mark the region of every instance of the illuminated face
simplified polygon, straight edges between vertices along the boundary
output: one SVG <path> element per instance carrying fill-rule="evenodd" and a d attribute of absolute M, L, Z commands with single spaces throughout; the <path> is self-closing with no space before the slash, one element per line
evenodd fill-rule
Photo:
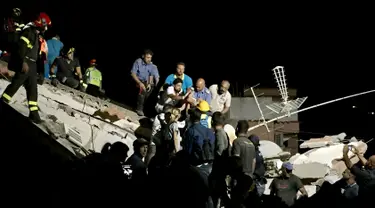
<path fill-rule="evenodd" d="M 178 83 L 174 85 L 174 88 L 176 92 L 180 92 L 182 88 L 182 83 Z"/>
<path fill-rule="evenodd" d="M 67 56 L 69 60 L 73 60 L 74 58 L 74 53 L 69 53 Z"/>
<path fill-rule="evenodd" d="M 185 70 L 185 66 L 180 64 L 176 66 L 178 67 L 177 68 L 176 71 L 178 76 L 179 76 L 183 75 Z"/>
<path fill-rule="evenodd" d="M 140 150 L 139 150 L 142 157 L 145 157 L 147 153 L 148 149 L 148 145 L 144 145 L 140 147 Z"/>
<path fill-rule="evenodd" d="M 145 63 L 150 64 L 152 60 L 152 55 L 148 54 L 146 54 L 145 53 L 144 58 Z"/>

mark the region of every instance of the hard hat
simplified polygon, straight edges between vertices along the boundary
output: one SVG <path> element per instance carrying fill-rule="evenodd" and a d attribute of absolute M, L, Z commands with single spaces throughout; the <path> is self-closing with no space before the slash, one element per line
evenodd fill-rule
<path fill-rule="evenodd" d="M 197 110 L 198 109 L 202 112 L 206 112 L 210 111 L 210 107 L 207 101 L 202 100 L 202 101 L 199 102 L 197 106 Z"/>
<path fill-rule="evenodd" d="M 67 55 L 71 53 L 74 53 L 75 52 L 75 48 L 71 47 L 72 48 L 66 48 L 64 47 L 61 51 L 62 55 Z"/>
<path fill-rule="evenodd" d="M 91 59 L 89 63 L 91 65 L 96 65 L 96 59 Z"/>
<path fill-rule="evenodd" d="M 51 22 L 50 18 L 46 13 L 42 12 L 38 15 L 38 16 L 34 22 L 35 26 L 38 27 L 42 28 L 45 27 L 51 26 Z"/>
<path fill-rule="evenodd" d="M 21 9 L 19 8 L 13 8 L 13 13 L 16 14 L 21 15 L 22 13 Z"/>

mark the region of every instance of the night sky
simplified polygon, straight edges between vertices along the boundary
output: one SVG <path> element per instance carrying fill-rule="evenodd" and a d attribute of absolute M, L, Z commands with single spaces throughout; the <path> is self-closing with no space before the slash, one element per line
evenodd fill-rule
<path fill-rule="evenodd" d="M 124 102 L 129 101 L 123 94 L 128 87 L 130 69 L 135 59 L 139 57 L 146 47 L 154 51 L 153 61 L 158 67 L 163 78 L 174 72 L 176 62 L 182 61 L 186 63 L 186 73 L 194 79 L 201 77 L 205 78 L 208 85 L 215 83 L 223 79 L 229 79 L 233 85 L 235 81 L 252 85 L 261 83 L 260 87 L 276 87 L 271 69 L 278 65 L 285 66 L 289 86 L 297 88 L 300 96 L 310 96 L 303 107 L 358 92 L 374 89 L 373 73 L 374 41 L 374 31 L 365 12 L 326 11 L 304 9 L 287 11 L 253 8 L 243 5 L 214 4 L 208 5 L 199 4 L 191 5 L 152 4 L 146 3 L 135 5 L 125 4 L 125 1 L 104 1 L 81 3 L 77 6 L 77 1 L 61 1 L 57 3 L 50 1 L 28 1 L 27 4 L 6 5 L 0 8 L 2 14 L 7 9 L 16 6 L 22 8 L 26 17 L 34 12 L 45 11 L 50 15 L 53 25 L 52 31 L 57 31 L 66 46 L 74 46 L 83 66 L 92 58 L 96 58 L 103 73 L 104 79 L 103 85 L 108 95 L 113 99 Z M 344 131 L 359 138 L 373 138 L 375 134 L 371 128 L 375 123 L 375 117 L 367 113 L 375 110 L 375 94 L 371 94 L 357 99 L 352 99 L 316 109 L 300 114 L 302 131 L 329 134 L 336 134 Z M 321 137 L 317 133 L 306 137 Z M 353 104 L 359 107 L 352 109 Z"/>

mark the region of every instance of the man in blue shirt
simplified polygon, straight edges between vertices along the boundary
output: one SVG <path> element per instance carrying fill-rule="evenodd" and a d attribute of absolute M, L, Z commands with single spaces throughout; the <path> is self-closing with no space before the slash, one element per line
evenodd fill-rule
<path fill-rule="evenodd" d="M 151 62 L 153 54 L 154 53 L 150 50 L 145 50 L 143 56 L 142 54 L 142 58 L 137 59 L 134 63 L 131 71 L 131 75 L 134 81 L 136 82 L 137 88 L 139 90 L 137 100 L 136 111 L 139 116 L 144 116 L 144 112 L 143 111 L 145 102 L 151 93 L 153 89 L 154 83 L 154 79 L 155 79 L 157 83 L 159 79 L 159 75 L 157 67 Z"/>
<path fill-rule="evenodd" d="M 50 38 L 47 42 L 48 50 L 48 58 L 47 56 L 48 63 L 45 64 L 45 75 L 44 73 L 45 78 L 49 78 L 50 71 L 50 67 L 51 67 L 55 59 L 60 55 L 60 51 L 61 51 L 64 45 L 63 44 L 60 40 L 60 38 L 57 34 L 56 36 L 51 39 Z M 55 72 L 56 74 L 56 71 Z"/>
<path fill-rule="evenodd" d="M 199 78 L 196 83 L 196 91 L 195 91 L 193 96 L 197 101 L 198 103 L 203 100 L 207 102 L 210 106 L 211 104 L 211 95 L 210 91 L 206 88 L 205 84 L 205 80 L 203 78 Z"/>
<path fill-rule="evenodd" d="M 185 64 L 182 62 L 178 62 L 177 65 L 176 73 L 172 74 L 169 75 L 166 79 L 165 83 L 171 85 L 173 84 L 173 82 L 176 78 L 180 78 L 183 82 L 182 87 L 183 92 L 185 93 L 189 92 L 193 85 L 192 79 L 188 75 L 184 74 L 185 68 Z"/>

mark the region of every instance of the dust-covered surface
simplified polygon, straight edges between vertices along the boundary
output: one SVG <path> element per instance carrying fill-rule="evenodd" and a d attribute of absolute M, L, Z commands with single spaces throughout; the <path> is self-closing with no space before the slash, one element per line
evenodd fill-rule
<path fill-rule="evenodd" d="M 47 82 L 43 85 L 38 85 L 38 103 L 40 110 L 40 114 L 44 122 L 38 126 L 65 147 L 78 156 L 83 155 L 90 151 L 100 152 L 104 144 L 108 142 L 113 143 L 117 141 L 122 141 L 130 147 L 129 155 L 133 153 L 132 144 L 136 137 L 133 132 L 137 131 L 141 136 L 148 137 L 149 130 L 141 128 L 138 121 L 139 117 L 133 111 L 117 106 L 105 101 L 75 90 L 61 85 L 54 87 Z M 22 86 L 13 97 L 10 105 L 23 115 L 28 116 L 28 109 L 25 90 Z M 0 94 L 2 94 L 9 82 L 0 78 Z"/>

